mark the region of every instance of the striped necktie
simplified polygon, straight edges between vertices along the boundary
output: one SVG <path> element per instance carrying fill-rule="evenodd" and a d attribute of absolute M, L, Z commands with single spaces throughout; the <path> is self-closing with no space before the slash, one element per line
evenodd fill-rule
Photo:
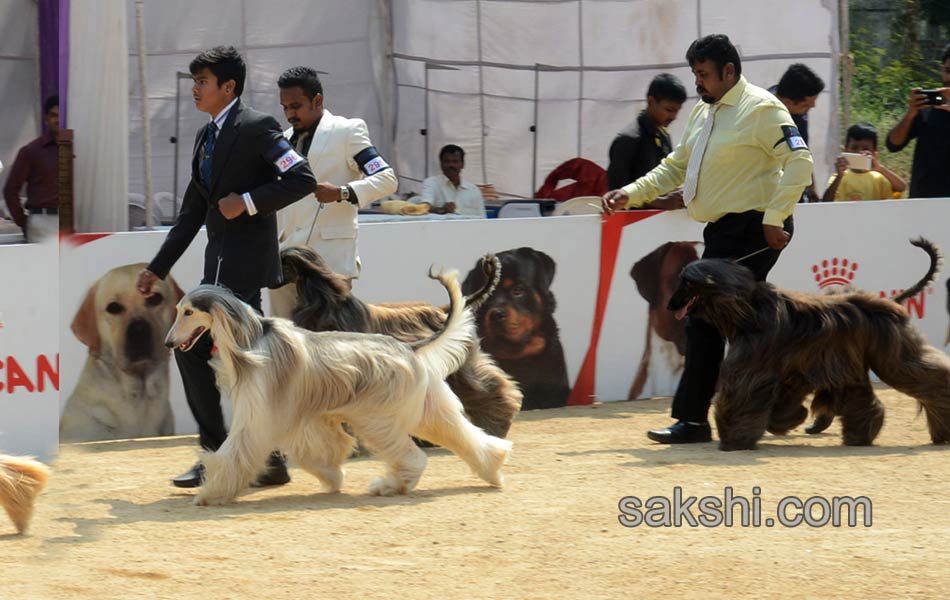
<path fill-rule="evenodd" d="M 205 187 L 210 190 L 211 186 L 211 177 L 212 171 L 213 153 L 216 140 L 216 133 L 218 128 L 215 122 L 212 120 L 207 129 L 206 136 L 203 146 L 201 159 L 199 165 L 199 170 Z"/>
<path fill-rule="evenodd" d="M 686 206 L 695 198 L 698 186 L 699 173 L 703 158 L 714 123 L 715 115 L 718 110 L 720 105 L 714 104 L 708 112 L 706 120 L 698 138 L 691 152 L 690 159 L 688 163 L 683 190 L 683 201 Z"/>

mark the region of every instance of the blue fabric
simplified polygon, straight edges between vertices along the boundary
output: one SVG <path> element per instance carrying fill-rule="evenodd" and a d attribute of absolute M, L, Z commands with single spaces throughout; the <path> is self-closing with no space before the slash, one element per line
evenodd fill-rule
<path fill-rule="evenodd" d="M 210 191 L 211 185 L 211 179 L 213 156 L 214 147 L 216 139 L 217 125 L 212 121 L 207 128 L 206 137 L 203 148 L 202 157 L 199 166 L 199 170 L 204 184 Z"/>

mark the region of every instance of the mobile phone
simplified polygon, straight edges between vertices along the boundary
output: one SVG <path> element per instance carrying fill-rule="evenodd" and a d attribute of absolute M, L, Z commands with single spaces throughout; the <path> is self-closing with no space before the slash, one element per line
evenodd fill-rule
<path fill-rule="evenodd" d="M 872 164 L 871 156 L 863 154 L 845 152 L 840 155 L 847 159 L 848 165 L 851 169 L 867 171 L 871 170 Z"/>
<path fill-rule="evenodd" d="M 916 93 L 928 96 L 927 97 L 928 99 L 927 105 L 941 105 L 946 103 L 946 99 L 943 94 L 942 90 L 937 89 L 929 90 L 921 89 Z"/>

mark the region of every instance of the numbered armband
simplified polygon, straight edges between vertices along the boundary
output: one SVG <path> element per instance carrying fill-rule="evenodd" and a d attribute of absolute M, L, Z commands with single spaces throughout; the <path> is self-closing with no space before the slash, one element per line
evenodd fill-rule
<path fill-rule="evenodd" d="M 278 173 L 282 175 L 286 173 L 291 169 L 305 160 L 290 144 L 287 140 L 282 138 L 276 141 L 272 147 L 265 154 L 266 159 L 273 164 Z"/>
<path fill-rule="evenodd" d="M 797 127 L 789 125 L 781 125 L 782 137 L 773 145 L 773 149 L 777 147 L 784 141 L 792 151 L 804 149 L 808 150 L 807 144 L 799 131 Z"/>
<path fill-rule="evenodd" d="M 370 146 L 357 153 L 353 158 L 362 172 L 367 176 L 371 176 L 383 170 L 392 168 L 379 154 L 375 147 Z"/>

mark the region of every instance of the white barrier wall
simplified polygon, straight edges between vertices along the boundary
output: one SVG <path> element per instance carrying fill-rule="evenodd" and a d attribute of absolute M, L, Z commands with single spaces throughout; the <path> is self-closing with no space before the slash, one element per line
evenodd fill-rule
<path fill-rule="evenodd" d="M 635 397 L 672 394 L 682 359 L 671 338 L 667 311 L 655 311 L 652 328 L 648 301 L 630 271 L 640 262 L 638 277 L 643 289 L 651 275 L 669 275 L 669 266 L 653 253 L 673 240 L 686 257 L 703 249 L 691 243 L 701 240 L 702 227 L 682 213 L 644 212 L 613 217 L 636 221 L 621 229 L 615 254 L 609 254 L 598 215 L 554 218 L 364 224 L 359 232 L 363 270 L 354 292 L 369 302 L 416 300 L 443 303 L 444 292 L 425 276 L 430 263 L 458 269 L 463 280 L 482 254 L 528 247 L 549 257 L 556 267 L 550 285 L 569 384 L 574 387 L 572 402 L 627 399 L 640 371 L 642 378 Z M 0 332 L 0 384 L 0 448 L 44 453 L 56 445 L 56 374 L 61 384 L 60 406 L 64 406 L 80 377 L 88 350 L 69 329 L 90 287 L 112 268 L 149 260 L 164 239 L 164 231 L 79 237 L 61 247 L 60 317 L 56 318 L 56 253 L 35 245 L 0 248 L 0 266 L 9 284 L 0 289 L 0 312 L 6 325 Z M 908 238 L 924 235 L 943 248 L 950 248 L 950 200 L 905 200 L 888 202 L 803 205 L 796 212 L 796 235 L 769 278 L 780 286 L 816 293 L 843 284 L 890 296 L 916 282 L 928 268 L 926 254 L 908 244 Z M 906 304 L 912 319 L 934 345 L 943 349 L 948 330 L 946 274 L 941 274 L 936 284 Z M 199 282 L 205 234 L 199 236 L 171 273 L 185 291 Z M 195 432 L 175 365 L 169 361 L 169 396 L 175 417 L 175 433 Z M 602 257 L 610 281 L 609 292 L 599 277 Z M 57 322 L 62 368 L 55 370 Z"/>
<path fill-rule="evenodd" d="M 555 318 L 559 324 L 569 383 L 576 377 L 589 338 L 597 276 L 599 222 L 595 219 L 572 217 L 527 219 L 363 224 L 360 233 L 360 250 L 364 270 L 353 291 L 368 302 L 420 300 L 441 304 L 446 301 L 444 290 L 426 276 L 430 264 L 458 270 L 462 280 L 487 251 L 497 252 L 526 246 L 549 255 L 557 267 L 550 288 L 558 302 Z M 160 246 L 166 235 L 162 232 L 75 236 L 73 243 L 63 244 L 61 332 L 63 391 L 61 405 L 65 405 L 81 374 L 88 350 L 69 329 L 90 287 L 107 272 L 116 267 L 138 262 L 148 262 Z M 170 274 L 185 291 L 195 287 L 200 279 L 205 236 L 201 233 Z M 170 359 L 170 399 L 175 418 L 175 433 L 193 433 L 197 429 L 188 408 L 176 366 Z"/>
<path fill-rule="evenodd" d="M 47 459 L 56 453 L 58 441 L 60 369 L 58 342 L 60 331 L 57 315 L 58 305 L 58 276 L 57 245 L 52 242 L 44 244 L 25 244 L 0 247 L 0 362 L 0 453 L 34 455 Z"/>
<path fill-rule="evenodd" d="M 799 205 L 795 212 L 795 232 L 793 240 L 770 273 L 769 281 L 782 287 L 816 293 L 832 289 L 846 282 L 855 288 L 891 296 L 914 284 L 926 273 L 929 264 L 926 254 L 907 243 L 910 238 L 924 236 L 946 251 L 950 251 L 950 199 L 929 199 Z M 659 213 L 625 227 L 619 249 L 597 355 L 596 372 L 596 395 L 598 400 L 626 399 L 643 355 L 647 330 L 648 303 L 640 295 L 629 274 L 634 263 L 668 240 L 702 241 L 702 226 L 690 220 L 682 210 L 670 213 Z M 933 286 L 906 303 L 912 320 L 935 347 L 944 348 L 948 332 L 947 293 L 947 272 L 942 272 Z M 679 377 L 665 377 L 662 369 L 652 375 L 661 384 L 639 395 L 672 395 Z M 674 356 L 671 360 L 680 368 L 681 357 Z"/>

